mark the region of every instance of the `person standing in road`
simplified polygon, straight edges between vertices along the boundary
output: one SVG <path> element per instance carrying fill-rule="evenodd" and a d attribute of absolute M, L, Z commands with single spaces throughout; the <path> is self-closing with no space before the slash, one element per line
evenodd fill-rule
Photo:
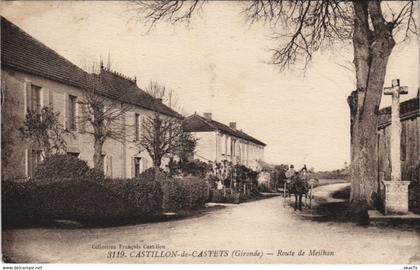
<path fill-rule="evenodd" d="M 294 165 L 292 164 L 286 172 L 285 174 L 287 179 L 287 182 L 290 183 L 291 177 L 293 177 L 295 174 Z"/>

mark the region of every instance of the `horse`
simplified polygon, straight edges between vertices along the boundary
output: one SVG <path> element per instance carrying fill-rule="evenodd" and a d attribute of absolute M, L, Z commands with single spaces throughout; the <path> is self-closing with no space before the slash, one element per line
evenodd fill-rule
<path fill-rule="evenodd" d="M 307 196 L 309 189 L 307 181 L 303 179 L 299 176 L 299 173 L 296 173 L 291 179 L 290 185 L 289 183 L 288 186 L 288 193 L 290 194 L 294 194 L 295 200 L 294 210 L 296 211 L 298 208 L 301 212 L 302 210 L 302 197 L 303 195 Z"/>

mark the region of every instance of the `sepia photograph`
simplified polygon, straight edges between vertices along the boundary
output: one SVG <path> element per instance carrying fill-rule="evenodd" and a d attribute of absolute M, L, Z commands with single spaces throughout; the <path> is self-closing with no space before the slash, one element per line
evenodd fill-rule
<path fill-rule="evenodd" d="M 283 267 L 358 266 L 408 270 L 420 269 L 420 132 L 419 1 L 355 0 L 259 0 L 237 1 L 195 0 L 133 0 L 127 1 L 1 1 L 1 239 L 2 269 L 57 269 L 74 264 L 84 264 L 86 268 L 102 269 L 98 265 L 123 269 L 129 265 L 165 264 L 168 269 L 177 265 L 279 265 Z"/>

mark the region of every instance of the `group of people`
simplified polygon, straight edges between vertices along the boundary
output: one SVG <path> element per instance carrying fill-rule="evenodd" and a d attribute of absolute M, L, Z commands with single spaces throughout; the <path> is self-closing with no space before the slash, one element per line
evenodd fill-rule
<path fill-rule="evenodd" d="M 302 210 L 302 197 L 304 194 L 306 195 L 309 189 L 309 185 L 308 183 L 309 177 L 306 166 L 305 164 L 303 167 L 300 171 L 296 171 L 294 168 L 294 164 L 293 166 L 292 164 L 286 172 L 286 188 L 289 194 L 294 194 L 295 198 L 295 204 L 294 208 L 295 212 L 298 208 L 301 212 Z"/>

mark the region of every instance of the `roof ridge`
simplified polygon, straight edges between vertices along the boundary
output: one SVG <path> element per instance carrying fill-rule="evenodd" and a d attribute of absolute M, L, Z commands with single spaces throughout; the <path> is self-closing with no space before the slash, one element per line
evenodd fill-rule
<path fill-rule="evenodd" d="M 35 45 L 39 46 L 50 51 L 56 55 L 58 57 L 65 61 L 69 64 L 83 72 L 87 74 L 90 74 L 63 56 L 61 55 L 56 51 L 43 43 L 36 38 L 32 36 L 25 31 L 21 28 L 3 16 L 1 16 L 2 23 L 6 22 L 6 24 L 8 24 L 12 27 L 17 31 L 18 31 L 24 35 L 31 40 L 33 40 Z"/>
<path fill-rule="evenodd" d="M 259 144 L 264 145 L 265 147 L 266 144 L 241 130 L 237 130 L 232 128 L 227 125 L 215 120 L 211 119 L 211 121 L 217 123 L 217 124 L 222 126 L 231 132 L 233 134 L 229 134 L 229 132 L 218 127 L 209 122 L 209 120 L 204 117 L 197 114 L 194 114 L 189 117 L 192 117 L 196 116 L 200 120 L 206 124 L 212 127 L 216 130 L 226 133 L 227 133 L 232 136 Z"/>
<path fill-rule="evenodd" d="M 101 65 L 101 72 L 106 72 L 121 79 L 123 79 L 131 83 L 136 84 L 137 80 L 136 77 L 132 78 L 114 70 L 112 70 L 109 68 L 103 67 L 105 66 Z"/>
<path fill-rule="evenodd" d="M 179 118 L 183 118 L 183 116 L 171 108 L 162 103 L 155 103 L 156 99 L 131 81 L 126 79 L 122 74 L 115 76 L 115 72 L 106 72 L 102 74 L 109 79 L 108 86 L 105 81 L 98 77 L 100 73 L 89 73 L 61 55 L 56 51 L 30 35 L 18 26 L 1 15 L 1 67 L 6 67 L 52 80 L 66 85 L 70 85 L 79 88 L 84 92 L 87 82 L 99 79 L 100 95 L 150 110 L 155 110 L 163 114 Z M 126 94 L 125 90 L 129 90 L 136 97 L 130 100 L 130 94 Z"/>
<path fill-rule="evenodd" d="M 197 114 L 195 114 L 196 117 L 197 115 L 199 119 L 203 122 L 209 125 L 215 129 L 216 130 L 220 130 L 212 124 L 207 121 L 208 120 L 203 117 Z M 214 121 L 213 119 L 212 121 Z"/>
<path fill-rule="evenodd" d="M 411 103 L 419 102 L 419 97 L 414 97 L 399 103 L 400 105 L 400 110 L 401 108 L 401 107 L 406 106 Z M 378 111 L 378 115 L 384 115 L 392 113 L 390 112 L 391 106 L 387 106 L 382 108 Z M 411 110 L 414 111 L 419 110 L 420 108 L 415 108 L 417 109 Z M 410 110 L 409 112 L 411 112 Z"/>

